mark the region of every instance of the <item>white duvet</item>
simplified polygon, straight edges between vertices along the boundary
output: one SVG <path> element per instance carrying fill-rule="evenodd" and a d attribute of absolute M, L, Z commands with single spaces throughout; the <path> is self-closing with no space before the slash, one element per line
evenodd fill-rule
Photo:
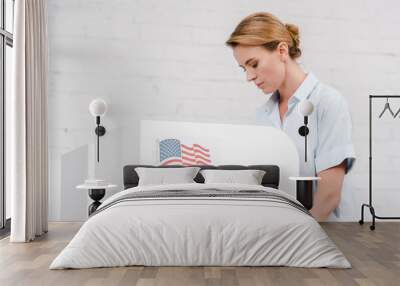
<path fill-rule="evenodd" d="M 135 265 L 156 266 L 192 266 L 196 265 L 233 266 L 282 266 L 350 268 L 350 264 L 316 221 L 309 215 L 289 205 L 260 199 L 232 198 L 188 198 L 158 198 L 133 201 L 123 201 L 110 206 L 91 217 L 85 222 L 72 240 L 50 265 L 50 269 L 103 267 Z M 201 190 L 207 187 L 229 190 L 255 189 L 278 193 L 295 201 L 295 199 L 281 191 L 261 186 L 230 184 L 181 184 L 175 185 L 136 187 L 117 193 L 103 202 L 99 209 L 122 196 L 134 192 L 173 190 Z"/>

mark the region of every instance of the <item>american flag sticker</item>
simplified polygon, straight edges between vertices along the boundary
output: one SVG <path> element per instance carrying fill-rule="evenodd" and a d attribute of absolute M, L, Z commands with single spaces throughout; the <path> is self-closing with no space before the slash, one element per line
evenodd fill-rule
<path fill-rule="evenodd" d="M 212 163 L 209 149 L 196 143 L 191 145 L 187 144 L 183 144 L 177 139 L 164 139 L 159 142 L 160 158 L 160 166 L 173 165 L 180 165 L 184 166 L 199 165 L 211 165 Z"/>

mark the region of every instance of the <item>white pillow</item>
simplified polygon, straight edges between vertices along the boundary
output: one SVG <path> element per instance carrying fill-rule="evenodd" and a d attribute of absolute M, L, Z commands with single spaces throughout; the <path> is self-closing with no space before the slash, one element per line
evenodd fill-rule
<path fill-rule="evenodd" d="M 135 170 L 139 177 L 138 186 L 151 185 L 177 184 L 190 183 L 195 183 L 194 179 L 201 168 L 197 167 L 193 167 L 171 168 L 156 168 L 136 167 Z"/>
<path fill-rule="evenodd" d="M 206 183 L 231 183 L 244 184 L 257 185 L 261 185 L 264 176 L 266 172 L 261 170 L 225 170 L 211 169 L 201 170 L 200 172 L 204 178 Z"/>

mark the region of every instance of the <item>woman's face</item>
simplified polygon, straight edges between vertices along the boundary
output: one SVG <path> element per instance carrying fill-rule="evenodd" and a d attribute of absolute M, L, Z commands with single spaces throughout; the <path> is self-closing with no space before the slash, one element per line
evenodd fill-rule
<path fill-rule="evenodd" d="M 279 89 L 285 79 L 286 69 L 285 60 L 287 57 L 279 45 L 275 51 L 270 51 L 261 46 L 247 46 L 239 45 L 233 48 L 233 53 L 236 60 L 246 73 L 248 81 L 254 81 L 257 87 L 261 89 L 265 93 L 271 93 Z"/>

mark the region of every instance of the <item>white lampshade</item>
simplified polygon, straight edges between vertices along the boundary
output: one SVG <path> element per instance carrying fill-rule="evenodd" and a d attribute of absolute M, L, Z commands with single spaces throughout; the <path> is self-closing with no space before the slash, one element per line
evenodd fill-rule
<path fill-rule="evenodd" d="M 97 116 L 102 116 L 106 113 L 107 109 L 107 105 L 105 101 L 102 99 L 98 99 L 100 98 L 92 100 L 92 101 L 89 106 L 89 110 L 92 115 L 96 117 Z"/>
<path fill-rule="evenodd" d="M 314 106 L 309 100 L 302 100 L 298 105 L 298 111 L 300 115 L 304 116 L 308 116 L 313 112 Z"/>

